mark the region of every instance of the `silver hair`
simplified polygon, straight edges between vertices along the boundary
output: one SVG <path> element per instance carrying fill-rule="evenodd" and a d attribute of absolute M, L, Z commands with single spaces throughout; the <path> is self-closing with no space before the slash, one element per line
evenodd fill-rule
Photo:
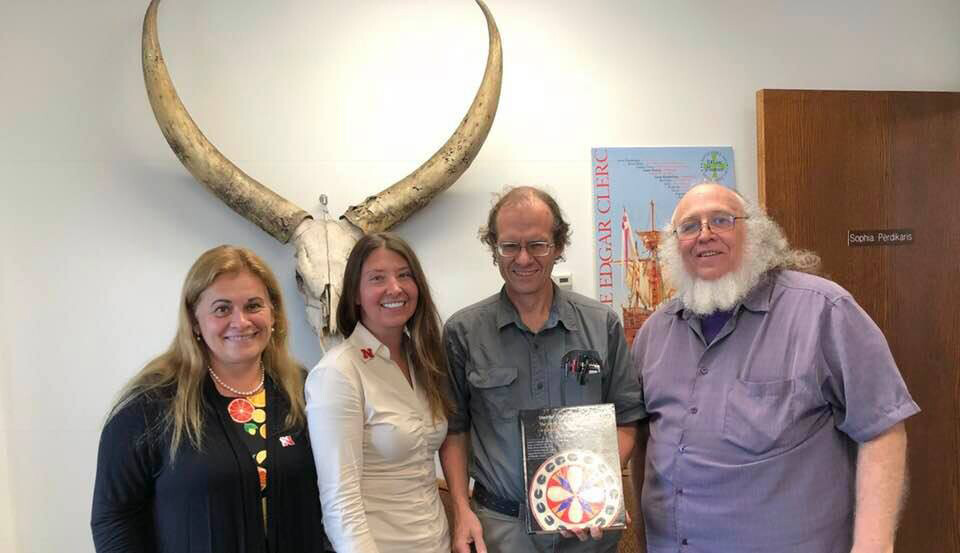
<path fill-rule="evenodd" d="M 689 274 L 684 265 L 673 222 L 668 223 L 663 229 L 664 235 L 659 251 L 665 277 L 669 285 L 675 289 L 684 306 L 701 315 L 731 309 L 772 270 L 793 270 L 817 274 L 821 263 L 820 257 L 814 252 L 790 248 L 789 244 L 781 227 L 767 215 L 763 209 L 747 201 L 737 193 L 747 219 L 742 223 L 746 226 L 744 249 L 741 264 L 735 270 L 715 280 L 706 281 Z"/>
<path fill-rule="evenodd" d="M 741 198 L 745 214 L 749 217 L 746 221 L 747 241 L 750 242 L 751 235 L 756 238 L 758 250 L 754 253 L 764 258 L 767 264 L 765 271 L 774 269 L 793 270 L 813 274 L 819 274 L 821 266 L 821 257 L 813 251 L 791 248 L 781 227 L 766 212 L 763 208 Z"/>

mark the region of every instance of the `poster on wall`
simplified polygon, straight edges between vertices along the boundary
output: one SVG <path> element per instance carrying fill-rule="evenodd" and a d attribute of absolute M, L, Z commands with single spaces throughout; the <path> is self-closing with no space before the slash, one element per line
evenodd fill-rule
<path fill-rule="evenodd" d="M 656 309 L 674 294 L 664 282 L 657 249 L 660 240 L 659 231 L 669 220 L 679 200 L 691 187 L 704 182 L 714 182 L 735 188 L 733 147 L 600 147 L 592 149 L 592 179 L 598 279 L 597 299 L 612 307 L 622 318 L 629 344 L 642 324 Z"/>

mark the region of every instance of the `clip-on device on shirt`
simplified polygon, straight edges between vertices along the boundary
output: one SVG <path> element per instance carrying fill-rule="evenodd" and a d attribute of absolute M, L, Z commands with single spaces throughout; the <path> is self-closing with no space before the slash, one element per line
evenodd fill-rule
<path fill-rule="evenodd" d="M 580 385 L 585 385 L 588 375 L 601 374 L 602 361 L 598 352 L 591 350 L 573 350 L 566 353 L 561 360 L 561 365 L 563 369 L 563 377 L 566 378 L 572 375 L 576 376 L 577 380 Z"/>

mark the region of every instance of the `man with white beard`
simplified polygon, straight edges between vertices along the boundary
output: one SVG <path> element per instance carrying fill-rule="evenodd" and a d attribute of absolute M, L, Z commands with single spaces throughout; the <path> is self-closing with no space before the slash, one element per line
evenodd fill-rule
<path fill-rule="evenodd" d="M 713 183 L 693 187 L 679 202 L 660 248 L 665 275 L 678 294 L 649 318 L 635 338 L 632 353 L 643 390 L 649 424 L 641 427 L 634 459 L 634 480 L 641 486 L 647 553 L 857 553 L 892 552 L 896 525 L 906 486 L 906 437 L 903 420 L 920 410 L 907 391 L 881 331 L 845 289 L 812 273 L 819 265 L 818 255 L 790 249 L 781 229 L 764 213 L 731 190 Z"/>

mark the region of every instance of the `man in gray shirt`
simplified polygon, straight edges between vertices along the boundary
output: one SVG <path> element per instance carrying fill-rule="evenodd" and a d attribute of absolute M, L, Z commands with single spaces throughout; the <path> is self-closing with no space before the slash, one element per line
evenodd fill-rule
<path fill-rule="evenodd" d="M 778 225 L 730 189 L 708 183 L 694 188 L 680 200 L 660 250 L 666 276 L 678 295 L 649 318 L 635 338 L 632 353 L 641 381 L 650 424 L 641 427 L 634 473 L 635 483 L 643 482 L 642 501 L 648 553 L 847 553 L 892 552 L 897 519 L 905 488 L 906 440 L 903 420 L 920 411 L 906 389 L 882 333 L 844 288 L 809 273 L 820 264 L 816 254 L 790 249 Z"/>
<path fill-rule="evenodd" d="M 554 199 L 541 190 L 520 186 L 503 195 L 489 213 L 487 226 L 481 229 L 481 240 L 489 246 L 505 283 L 500 292 L 453 315 L 445 325 L 444 340 L 448 356 L 455 411 L 449 421 L 449 432 L 439 454 L 454 504 L 453 548 L 456 553 L 469 553 L 472 544 L 479 553 L 615 552 L 621 532 L 581 531 L 561 537 L 557 535 L 528 535 L 525 530 L 521 435 L 517 416 L 520 409 L 611 403 L 615 405 L 621 461 L 628 459 L 636 434 L 636 423 L 643 415 L 639 383 L 630 368 L 622 325 L 613 311 L 594 300 L 557 288 L 550 277 L 554 264 L 569 243 L 569 227 Z M 577 378 L 563 378 L 561 358 L 571 350 L 595 350 L 603 359 L 602 373 L 588 376 L 582 385 Z M 468 492 L 467 462 L 475 482 L 472 507 Z"/>

